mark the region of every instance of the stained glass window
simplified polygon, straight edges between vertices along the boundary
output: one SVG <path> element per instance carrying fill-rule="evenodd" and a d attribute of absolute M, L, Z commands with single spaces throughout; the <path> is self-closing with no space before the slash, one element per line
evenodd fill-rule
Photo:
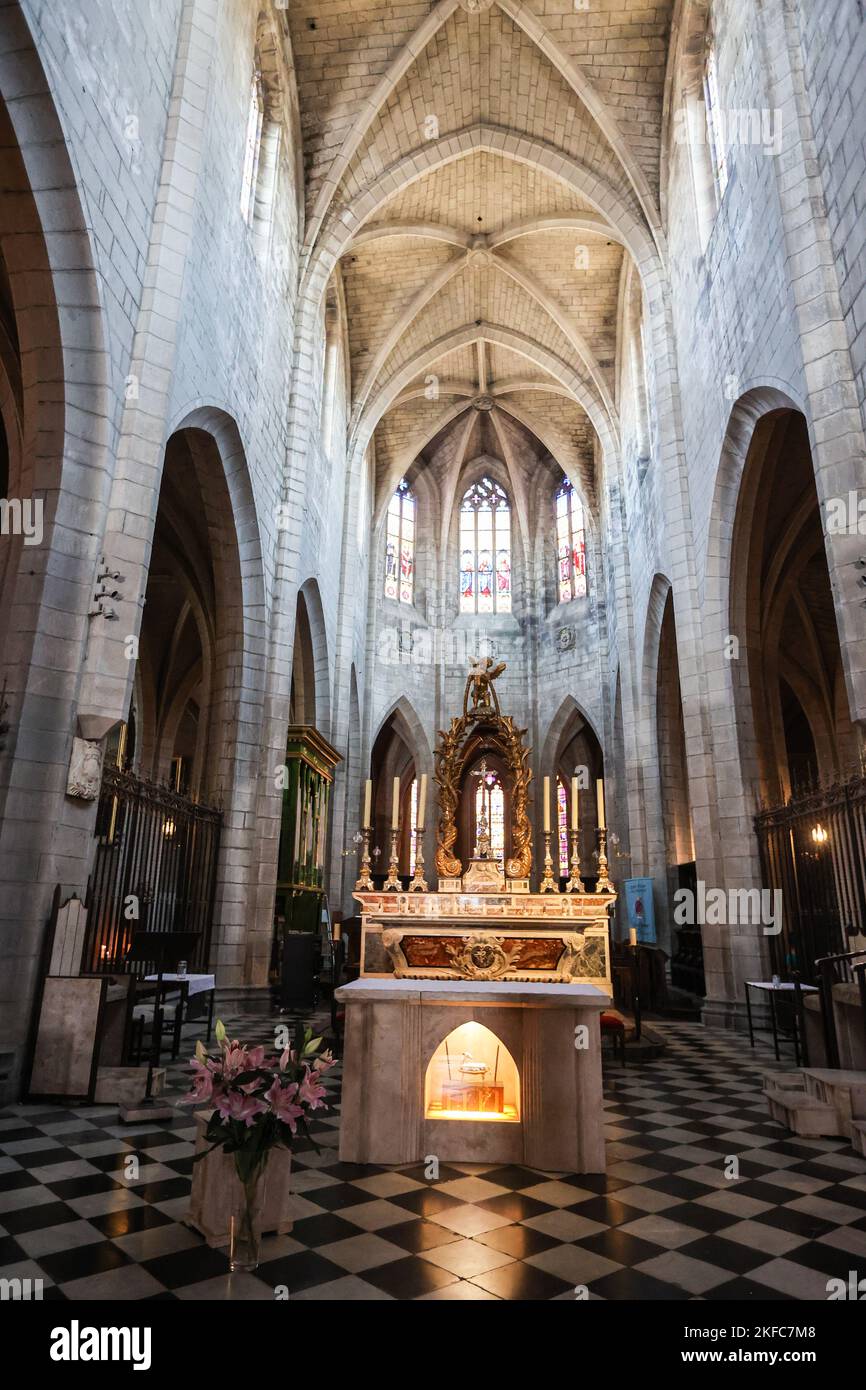
<path fill-rule="evenodd" d="M 418 778 L 413 778 L 410 790 L 410 813 L 409 844 L 409 872 L 411 876 L 415 873 L 416 852 L 416 843 L 418 800 Z"/>
<path fill-rule="evenodd" d="M 476 842 L 482 811 L 486 811 L 492 856 L 501 861 L 505 851 L 505 832 L 504 791 L 498 773 L 490 772 L 483 777 L 479 777 L 475 806 Z"/>
<path fill-rule="evenodd" d="M 585 534 L 582 505 L 570 482 L 566 478 L 557 492 L 555 500 L 558 600 L 561 604 L 587 595 Z"/>
<path fill-rule="evenodd" d="M 501 613 L 512 611 L 510 522 L 510 507 L 507 494 L 497 483 L 486 477 L 472 485 L 464 495 L 460 513 L 460 612 Z"/>
<path fill-rule="evenodd" d="M 386 550 L 384 591 L 385 597 L 405 603 L 413 603 L 415 526 L 415 499 L 404 478 L 398 486 L 388 508 L 386 526 Z"/>
<path fill-rule="evenodd" d="M 568 814 L 568 800 L 566 788 L 562 780 L 557 778 L 557 824 L 559 848 L 559 871 L 561 877 L 568 877 L 569 873 Z"/>

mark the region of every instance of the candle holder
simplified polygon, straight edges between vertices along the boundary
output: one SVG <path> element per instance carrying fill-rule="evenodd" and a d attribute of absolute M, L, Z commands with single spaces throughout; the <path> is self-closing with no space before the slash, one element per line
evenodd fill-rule
<path fill-rule="evenodd" d="M 579 833 L 576 829 L 569 832 L 571 846 L 570 875 L 564 891 L 568 893 L 574 892 L 585 893 L 585 888 L 580 875 L 579 846 Z"/>
<path fill-rule="evenodd" d="M 607 832 L 605 827 L 599 827 L 596 831 L 598 850 L 598 878 L 596 888 L 596 893 L 614 893 L 615 890 L 608 877 L 608 861 L 606 853 L 606 846 Z"/>
<path fill-rule="evenodd" d="M 374 885 L 370 870 L 371 863 L 370 852 L 370 827 L 363 827 L 361 831 L 362 847 L 360 873 L 355 885 L 355 891 L 374 891 Z"/>
<path fill-rule="evenodd" d="M 552 870 L 553 870 L 553 862 L 550 851 L 551 841 L 551 831 L 544 831 L 544 837 L 545 843 L 544 874 L 539 887 L 539 893 L 557 892 L 558 888 L 554 881 Z"/>
<path fill-rule="evenodd" d="M 398 828 L 391 828 L 391 851 L 388 875 L 383 886 L 385 891 L 400 891 L 402 887 L 398 874 L 398 858 L 397 849 L 399 832 Z"/>
<path fill-rule="evenodd" d="M 424 868 L 423 851 L 423 827 L 418 827 L 415 833 L 415 854 L 414 871 L 408 887 L 408 892 L 427 892 L 429 887 L 423 875 Z"/>

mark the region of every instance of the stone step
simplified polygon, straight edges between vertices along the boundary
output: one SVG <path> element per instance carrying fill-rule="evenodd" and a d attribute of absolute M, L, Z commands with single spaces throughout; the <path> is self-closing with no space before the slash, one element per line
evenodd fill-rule
<path fill-rule="evenodd" d="M 783 1072 L 766 1068 L 762 1073 L 762 1088 L 765 1093 L 771 1090 L 801 1092 L 805 1094 L 806 1090 L 804 1076 L 802 1070 Z"/>
<path fill-rule="evenodd" d="M 837 1069 L 812 1069 L 804 1070 L 806 1095 L 819 1102 L 829 1105 L 835 1110 L 841 1125 L 841 1134 L 850 1134 L 853 1121 L 866 1119 L 866 1072 Z"/>
<path fill-rule="evenodd" d="M 802 1092 L 787 1090 L 769 1090 L 765 1093 L 771 1118 L 800 1137 L 824 1137 L 835 1136 L 846 1137 L 846 1131 L 834 1106 L 822 1102 Z"/>
<path fill-rule="evenodd" d="M 854 1120 L 850 1128 L 850 1135 L 852 1146 L 856 1152 L 866 1157 L 866 1121 L 860 1120 Z"/>

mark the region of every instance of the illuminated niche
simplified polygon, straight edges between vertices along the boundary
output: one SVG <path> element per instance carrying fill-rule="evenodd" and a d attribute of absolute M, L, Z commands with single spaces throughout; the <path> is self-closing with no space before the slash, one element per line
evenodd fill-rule
<path fill-rule="evenodd" d="M 475 1021 L 469 1021 L 452 1030 L 432 1054 L 425 1076 L 425 1115 L 427 1119 L 515 1122 L 520 1120 L 520 1087 L 518 1070 L 509 1051 L 490 1029 Z"/>

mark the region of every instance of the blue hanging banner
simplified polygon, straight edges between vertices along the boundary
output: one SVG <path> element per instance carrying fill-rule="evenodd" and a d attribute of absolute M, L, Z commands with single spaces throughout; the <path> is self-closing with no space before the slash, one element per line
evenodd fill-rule
<path fill-rule="evenodd" d="M 646 877 L 628 879 L 624 880 L 624 890 L 627 916 L 629 929 L 636 929 L 638 943 L 651 944 L 657 943 L 653 896 L 653 879 Z"/>

